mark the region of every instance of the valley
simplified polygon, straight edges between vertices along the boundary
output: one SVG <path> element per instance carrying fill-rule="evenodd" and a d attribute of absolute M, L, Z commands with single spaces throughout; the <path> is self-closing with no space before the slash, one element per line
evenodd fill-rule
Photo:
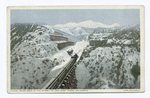
<path fill-rule="evenodd" d="M 77 89 L 133 89 L 140 88 L 140 25 L 126 26 L 121 26 L 118 24 L 107 25 L 96 22 L 90 21 L 84 21 L 86 22 L 75 23 L 61 24 L 53 26 L 45 25 L 33 24 L 12 24 L 11 27 L 11 89 L 41 89 L 51 78 L 55 76 L 60 69 L 62 69 L 65 64 L 74 54 L 78 54 L 79 57 L 77 61 L 77 66 L 75 70 L 76 86 Z M 66 51 L 72 51 L 69 53 Z"/>

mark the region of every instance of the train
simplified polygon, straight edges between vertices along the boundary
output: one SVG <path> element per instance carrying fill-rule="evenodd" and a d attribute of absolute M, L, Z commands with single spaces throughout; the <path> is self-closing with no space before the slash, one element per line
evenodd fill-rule
<path fill-rule="evenodd" d="M 44 89 L 56 89 L 60 86 L 64 79 L 70 71 L 74 65 L 78 57 L 78 55 L 76 54 L 72 56 L 68 63 L 66 63 L 66 65 L 59 71 L 57 75 L 48 82 L 43 88 Z"/>

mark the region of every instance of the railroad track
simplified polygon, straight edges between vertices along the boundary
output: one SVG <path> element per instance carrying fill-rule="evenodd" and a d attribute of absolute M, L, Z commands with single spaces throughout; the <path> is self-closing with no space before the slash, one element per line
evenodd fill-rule
<path fill-rule="evenodd" d="M 58 89 L 76 89 L 77 87 L 77 82 L 75 74 L 76 65 L 74 65 L 70 70 L 64 79 L 60 84 L 58 87 Z"/>
<path fill-rule="evenodd" d="M 64 80 L 67 76 L 73 69 L 74 68 L 76 67 L 74 65 L 78 57 L 78 55 L 76 54 L 73 56 L 72 56 L 68 63 L 59 71 L 57 75 L 53 78 L 45 85 L 43 89 L 53 89 L 62 88 L 62 84 Z"/>

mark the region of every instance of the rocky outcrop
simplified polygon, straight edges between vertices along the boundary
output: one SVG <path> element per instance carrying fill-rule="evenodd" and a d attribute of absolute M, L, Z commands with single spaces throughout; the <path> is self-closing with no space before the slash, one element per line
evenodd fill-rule
<path fill-rule="evenodd" d="M 53 41 L 68 41 L 68 38 L 62 36 L 54 35 L 50 35 L 50 39 Z"/>
<path fill-rule="evenodd" d="M 74 45 L 74 42 L 64 42 L 62 43 L 58 43 L 58 49 L 62 49 L 68 46 Z"/>
<path fill-rule="evenodd" d="M 77 89 L 77 82 L 75 72 L 76 66 L 73 68 L 72 69 L 70 72 L 63 81 L 60 87 L 58 88 L 61 89 Z"/>

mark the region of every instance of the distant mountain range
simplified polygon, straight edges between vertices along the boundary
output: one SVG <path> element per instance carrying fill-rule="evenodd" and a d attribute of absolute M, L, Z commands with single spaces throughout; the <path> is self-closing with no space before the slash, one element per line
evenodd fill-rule
<path fill-rule="evenodd" d="M 50 26 L 46 23 L 44 22 L 28 23 L 21 23 L 22 24 L 26 24 L 24 25 L 30 24 L 32 27 L 33 23 L 35 27 L 35 25 L 40 25 L 45 27 L 48 26 L 54 31 L 60 32 L 61 33 L 71 41 L 75 41 L 74 42 L 81 40 L 86 39 L 87 36 L 91 34 L 96 30 L 98 30 L 104 33 L 114 33 L 124 29 L 140 28 L 140 27 L 139 23 L 138 25 L 134 25 L 130 26 L 131 25 L 125 26 L 121 26 L 120 24 L 116 23 L 115 23 L 111 25 L 107 25 L 99 22 L 95 22 L 90 20 L 89 21 L 85 21 L 77 23 L 69 22 L 71 23 L 64 24 L 60 24 L 52 26 Z M 14 24 L 19 25 L 20 23 L 16 23 Z M 14 25 L 13 23 L 12 25 Z M 23 34 L 25 34 L 24 32 Z M 27 31 L 27 28 L 26 29 Z"/>
<path fill-rule="evenodd" d="M 111 25 L 107 25 L 99 22 L 95 22 L 90 20 L 89 21 L 85 21 L 77 23 L 75 23 L 71 22 L 66 24 L 61 24 L 55 25 L 52 27 L 57 28 L 72 28 L 70 29 L 74 28 L 79 27 L 91 28 L 95 28 L 99 27 L 108 28 L 116 27 L 120 27 L 121 25 L 117 23 L 115 23 Z"/>
<path fill-rule="evenodd" d="M 87 36 L 92 33 L 93 33 L 93 31 L 97 28 L 109 28 L 120 27 L 121 25 L 117 23 L 110 25 L 103 24 L 99 22 L 95 22 L 90 20 L 91 21 L 85 21 L 77 23 L 69 22 L 71 23 L 64 24 L 60 24 L 52 26 L 53 29 L 61 31 L 64 33 L 68 33 L 65 35 L 68 37 L 67 35 L 72 36 L 74 36 L 78 38 L 79 39 L 85 39 L 86 37 Z"/>

